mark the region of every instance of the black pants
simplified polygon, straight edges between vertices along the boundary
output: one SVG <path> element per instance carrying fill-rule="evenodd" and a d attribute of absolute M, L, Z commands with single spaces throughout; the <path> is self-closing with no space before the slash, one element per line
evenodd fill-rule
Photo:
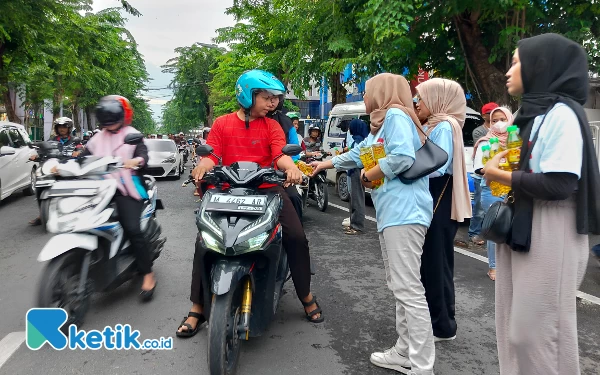
<path fill-rule="evenodd" d="M 285 191 L 289 197 L 294 208 L 299 218 L 301 223 L 302 223 L 303 219 L 302 202 L 302 198 L 299 193 L 296 187 L 294 186 L 290 186 L 286 188 L 285 187 Z"/>
<path fill-rule="evenodd" d="M 294 209 L 290 199 L 282 187 L 274 187 L 262 190 L 279 193 L 283 201 L 283 207 L 279 217 L 279 221 L 282 226 L 283 236 L 283 246 L 288 256 L 288 260 L 292 277 L 298 298 L 302 299 L 308 296 L 310 292 L 311 275 L 310 266 L 310 256 L 309 252 L 308 241 L 305 234 L 297 214 Z M 199 253 L 195 251 L 192 275 L 190 300 L 195 304 L 203 305 L 202 265 Z"/>
<path fill-rule="evenodd" d="M 119 221 L 123 228 L 126 237 L 130 242 L 136 259 L 136 263 L 140 273 L 143 275 L 153 272 L 151 268 L 152 264 L 148 250 L 149 247 L 147 241 L 142 232 L 140 225 L 141 216 L 143 208 L 143 202 L 127 196 L 117 193 L 114 199 L 117 207 Z"/>
<path fill-rule="evenodd" d="M 453 277 L 454 273 L 454 239 L 458 229 L 458 222 L 451 220 L 452 194 L 452 175 L 443 175 L 445 176 L 430 179 L 430 192 L 433 198 L 433 205 L 435 206 L 447 182 L 448 184 L 438 206 L 426 235 L 423 249 L 421 271 L 421 276 L 430 312 L 434 336 L 442 338 L 448 338 L 456 335 L 457 327 L 455 319 L 455 293 Z"/>

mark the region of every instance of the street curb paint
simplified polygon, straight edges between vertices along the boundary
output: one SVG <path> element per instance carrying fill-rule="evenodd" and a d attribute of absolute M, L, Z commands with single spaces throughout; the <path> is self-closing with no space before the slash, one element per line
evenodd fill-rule
<path fill-rule="evenodd" d="M 14 332 L 10 333 L 3 338 L 0 342 L 0 368 L 4 365 L 25 340 L 25 334 L 24 330 L 19 332 Z"/>

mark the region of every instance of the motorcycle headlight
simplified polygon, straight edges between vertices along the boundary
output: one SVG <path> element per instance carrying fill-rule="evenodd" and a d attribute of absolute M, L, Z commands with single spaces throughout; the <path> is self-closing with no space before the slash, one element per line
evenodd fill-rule
<path fill-rule="evenodd" d="M 240 253 L 248 252 L 260 249 L 266 239 L 268 238 L 269 234 L 268 232 L 264 232 L 257 235 L 239 244 L 235 245 L 235 252 L 239 254 Z"/>
<path fill-rule="evenodd" d="M 58 209 L 60 214 L 70 214 L 82 211 L 86 209 L 92 208 L 99 204 L 102 199 L 101 195 L 94 197 L 71 197 L 63 198 L 59 199 L 58 204 Z"/>
<path fill-rule="evenodd" d="M 244 237 L 255 231 L 260 230 L 266 231 L 268 227 L 272 221 L 273 217 L 277 217 L 279 212 L 280 206 L 282 202 L 280 197 L 277 194 L 272 200 L 268 206 L 266 210 L 265 214 L 255 221 L 250 224 L 239 233 L 238 238 Z"/>
<path fill-rule="evenodd" d="M 171 156 L 161 162 L 164 163 L 175 163 L 176 161 L 176 160 L 175 156 Z"/>
<path fill-rule="evenodd" d="M 205 231 L 202 231 L 201 234 L 203 240 L 207 248 L 208 248 L 221 253 L 225 253 L 225 249 L 223 245 L 209 233 Z"/>

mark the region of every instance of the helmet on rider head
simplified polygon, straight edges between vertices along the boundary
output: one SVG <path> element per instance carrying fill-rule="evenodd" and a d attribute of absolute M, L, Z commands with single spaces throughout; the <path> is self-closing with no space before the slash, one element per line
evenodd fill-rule
<path fill-rule="evenodd" d="M 117 95 L 110 95 L 102 98 L 96 107 L 95 112 L 98 122 L 98 126 L 101 128 L 119 123 L 123 124 L 120 126 L 127 126 L 131 124 L 133 117 L 133 107 L 127 98 Z"/>
<path fill-rule="evenodd" d="M 88 139 L 92 137 L 93 133 L 91 131 L 87 131 L 83 133 L 83 137 L 85 138 L 86 136 Z"/>
<path fill-rule="evenodd" d="M 266 91 L 274 95 L 280 96 L 280 105 L 283 101 L 283 97 L 285 94 L 285 87 L 281 81 L 272 74 L 268 72 L 260 70 L 250 70 L 242 74 L 237 80 L 235 88 L 237 100 L 240 106 L 246 110 L 252 109 L 255 103 L 255 93 L 262 91 Z"/>
<path fill-rule="evenodd" d="M 178 135 L 179 137 L 183 137 L 184 135 L 183 131 L 182 133 L 181 131 Z"/>
<path fill-rule="evenodd" d="M 56 135 L 59 136 L 60 134 L 58 131 L 58 127 L 67 127 L 68 131 L 67 135 L 70 135 L 73 125 L 73 120 L 67 117 L 59 117 L 61 118 L 57 118 L 54 122 L 54 130 Z"/>
<path fill-rule="evenodd" d="M 321 130 L 319 126 L 317 125 L 310 125 L 310 126 L 308 130 L 309 137 L 312 131 L 318 131 L 319 135 L 318 136 L 322 135 L 321 134 Z"/>

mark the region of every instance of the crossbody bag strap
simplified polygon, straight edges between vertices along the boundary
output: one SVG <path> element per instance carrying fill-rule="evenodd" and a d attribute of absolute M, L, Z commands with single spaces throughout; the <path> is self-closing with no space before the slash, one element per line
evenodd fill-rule
<path fill-rule="evenodd" d="M 546 111 L 542 120 L 537 130 L 531 143 L 528 148 L 527 152 L 523 160 L 525 165 L 523 166 L 522 170 L 527 170 L 529 166 L 529 161 L 534 147 L 538 139 L 538 137 L 541 131 L 542 126 L 546 120 L 548 114 L 553 108 L 556 104 L 555 102 L 554 104 L 549 107 Z M 533 128 L 534 124 L 532 124 Z M 525 140 L 522 141 L 525 142 Z M 527 142 L 529 142 L 528 139 Z"/>
<path fill-rule="evenodd" d="M 449 175 L 445 185 L 442 191 L 442 192 L 438 198 L 436 205 L 435 205 L 433 213 L 435 214 L 436 211 L 442 199 L 449 182 L 451 176 Z"/>

